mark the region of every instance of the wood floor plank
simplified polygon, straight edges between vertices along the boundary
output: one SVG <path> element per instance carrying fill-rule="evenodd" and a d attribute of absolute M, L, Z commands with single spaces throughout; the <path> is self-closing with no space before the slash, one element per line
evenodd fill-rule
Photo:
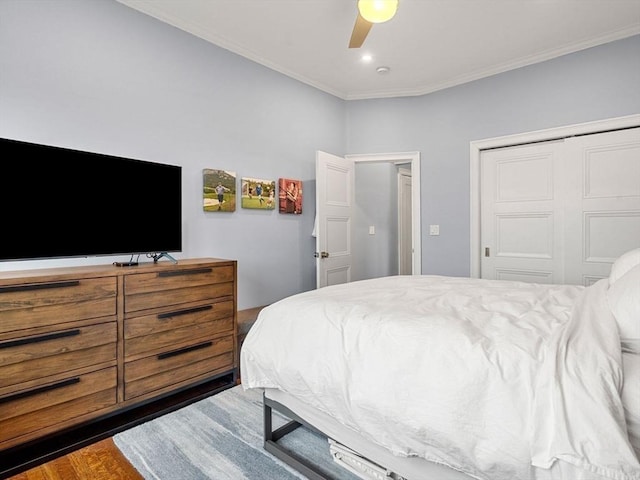
<path fill-rule="evenodd" d="M 9 480 L 142 480 L 143 478 L 120 451 L 110 437 L 59 458 L 33 468 L 10 478 Z"/>

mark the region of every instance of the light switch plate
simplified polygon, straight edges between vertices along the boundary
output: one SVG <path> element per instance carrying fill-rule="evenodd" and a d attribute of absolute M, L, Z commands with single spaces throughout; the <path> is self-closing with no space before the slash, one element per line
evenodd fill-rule
<path fill-rule="evenodd" d="M 436 236 L 440 234 L 439 227 L 439 225 L 429 225 L 429 235 Z"/>

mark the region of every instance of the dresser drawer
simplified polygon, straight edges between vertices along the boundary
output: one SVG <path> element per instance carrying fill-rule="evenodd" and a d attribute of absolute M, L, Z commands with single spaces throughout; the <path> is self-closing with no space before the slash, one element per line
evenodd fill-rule
<path fill-rule="evenodd" d="M 0 333 L 4 333 L 24 329 L 52 325 L 86 319 L 116 315 L 117 277 L 103 277 L 75 280 L 0 286 Z"/>
<path fill-rule="evenodd" d="M 129 317 L 125 319 L 125 340 L 154 333 L 164 332 L 170 330 L 209 323 L 215 324 L 215 332 L 221 332 L 233 329 L 234 301 L 226 301 L 185 308 L 176 308 L 156 314 L 136 317 Z"/>
<path fill-rule="evenodd" d="M 179 348 L 166 351 L 160 354 L 125 363 L 125 399 L 130 399 L 183 381 L 202 376 L 214 375 L 216 372 L 233 368 L 234 360 L 233 350 L 234 346 L 233 335 L 202 341 Z"/>
<path fill-rule="evenodd" d="M 134 357 L 138 357 L 162 353 L 169 349 L 176 349 L 194 343 L 203 339 L 208 339 L 216 337 L 225 332 L 232 332 L 234 327 L 234 321 L 233 317 L 226 317 L 214 321 L 154 332 L 148 335 L 127 339 L 125 342 L 125 360 L 130 360 Z"/>
<path fill-rule="evenodd" d="M 107 362 L 115 362 L 116 358 L 117 327 L 115 321 L 98 324 L 49 332 L 5 340 L 0 342 L 0 388 L 49 376 L 58 373 Z"/>
<path fill-rule="evenodd" d="M 234 268 L 230 265 L 224 266 L 204 265 L 201 266 L 147 273 L 135 274 L 127 275 L 125 279 L 125 295 L 130 295 L 171 290 L 176 288 L 196 286 L 230 282 L 234 281 Z"/>
<path fill-rule="evenodd" d="M 204 266 L 202 267 L 128 275 L 125 279 L 125 309 L 126 313 L 178 304 L 225 297 L 234 295 L 234 266 Z"/>
<path fill-rule="evenodd" d="M 115 405 L 116 401 L 116 368 L 112 367 L 77 376 L 73 376 L 35 388 L 29 389 L 0 397 L 0 446 L 11 439 L 36 432 L 44 427 L 50 427 L 100 410 Z"/>

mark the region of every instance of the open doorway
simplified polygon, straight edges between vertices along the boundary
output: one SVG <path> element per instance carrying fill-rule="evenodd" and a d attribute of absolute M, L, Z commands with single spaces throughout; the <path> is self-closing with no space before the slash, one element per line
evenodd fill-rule
<path fill-rule="evenodd" d="M 419 173 L 419 153 L 410 153 L 358 155 L 347 155 L 346 158 L 355 161 L 355 207 L 353 227 L 352 272 L 351 281 L 391 275 L 421 273 L 419 200 L 420 196 Z"/>
<path fill-rule="evenodd" d="M 388 265 L 398 265 L 400 247 L 397 242 L 394 246 L 379 242 L 376 233 L 394 229 L 397 233 L 399 221 L 398 206 L 403 202 L 404 221 L 410 217 L 410 241 L 403 242 L 405 253 L 410 256 L 411 274 L 421 275 L 420 167 L 420 156 L 418 152 L 382 154 L 364 154 L 341 157 L 318 150 L 316 154 L 316 216 L 314 230 L 316 241 L 316 276 L 317 288 L 363 279 L 398 274 L 399 266 L 394 271 L 377 268 L 384 263 L 380 258 L 396 258 L 396 261 L 389 261 Z M 381 219 L 373 223 L 362 214 L 360 227 L 355 227 L 356 215 L 356 165 L 375 164 L 383 171 L 401 173 L 400 169 L 411 173 L 411 188 L 407 191 L 405 182 L 400 188 L 401 179 L 397 177 L 395 194 L 383 193 L 388 187 L 381 187 L 366 191 L 374 182 L 367 182 L 363 176 L 360 180 L 359 195 L 364 195 L 363 203 L 369 208 L 385 208 L 389 205 L 396 205 L 395 219 Z M 356 235 L 364 233 L 369 236 L 364 241 Z M 357 260 L 359 271 L 354 270 L 354 256 Z M 397 192 L 403 188 L 404 194 L 400 200 Z"/>

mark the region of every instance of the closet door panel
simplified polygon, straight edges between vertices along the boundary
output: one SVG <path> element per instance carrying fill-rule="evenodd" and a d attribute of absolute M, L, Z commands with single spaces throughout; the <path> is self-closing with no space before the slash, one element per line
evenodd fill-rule
<path fill-rule="evenodd" d="M 491 279 L 520 280 L 539 283 L 562 283 L 562 267 L 558 261 L 562 242 L 562 210 L 556 196 L 562 191 L 556 186 L 562 171 L 561 142 L 545 142 L 537 144 L 504 148 L 483 152 L 481 158 L 482 187 L 481 192 L 481 230 L 482 244 L 481 277 Z"/>
<path fill-rule="evenodd" d="M 615 259 L 623 253 L 634 248 L 640 247 L 640 128 L 623 130 L 570 138 L 566 140 L 566 155 L 572 194 L 567 200 L 565 215 L 567 219 L 565 264 L 567 283 L 590 285 L 595 279 L 606 278 Z"/>

